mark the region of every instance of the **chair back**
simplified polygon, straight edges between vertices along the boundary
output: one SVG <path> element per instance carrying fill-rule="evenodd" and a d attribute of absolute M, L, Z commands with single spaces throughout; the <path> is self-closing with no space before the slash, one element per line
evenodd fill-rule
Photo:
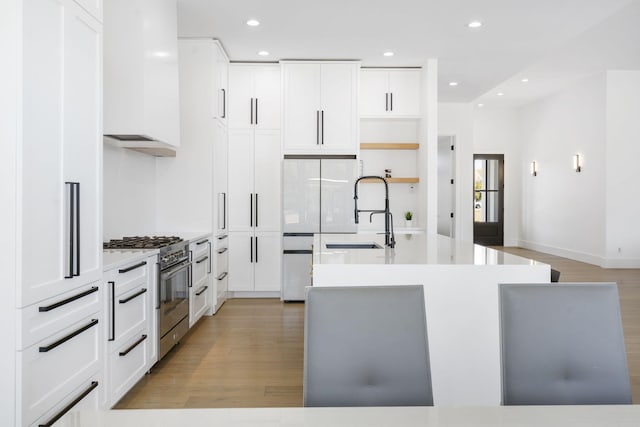
<path fill-rule="evenodd" d="M 425 302 L 422 285 L 411 286 L 313 287 L 308 290 L 305 311 L 304 386 L 304 406 L 422 406 L 433 405 L 425 313 Z"/>
<path fill-rule="evenodd" d="M 631 393 L 617 288 L 616 283 L 555 283 L 551 284 L 500 284 L 500 309 L 502 384 L 502 399 L 504 405 L 560 405 L 631 404 Z"/>

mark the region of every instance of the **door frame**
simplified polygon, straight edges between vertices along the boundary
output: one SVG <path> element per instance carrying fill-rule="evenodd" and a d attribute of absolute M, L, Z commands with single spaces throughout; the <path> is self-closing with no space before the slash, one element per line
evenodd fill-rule
<path fill-rule="evenodd" d="M 474 200 L 472 204 L 472 210 L 473 232 L 473 239 L 474 243 L 486 246 L 504 246 L 504 173 L 505 169 L 504 160 L 504 154 L 483 154 L 473 153 L 473 188 L 472 192 Z M 499 220 L 496 222 L 475 222 L 475 194 L 477 191 L 475 187 L 475 164 L 476 160 L 499 160 L 498 175 L 498 204 Z M 487 232 L 496 229 L 495 235 L 481 233 L 483 231 Z M 485 204 L 487 199 L 485 196 Z"/>

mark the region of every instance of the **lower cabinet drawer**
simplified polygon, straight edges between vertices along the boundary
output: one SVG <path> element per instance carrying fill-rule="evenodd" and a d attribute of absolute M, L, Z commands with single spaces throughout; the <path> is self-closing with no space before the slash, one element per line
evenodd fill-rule
<path fill-rule="evenodd" d="M 22 393 L 17 396 L 20 403 L 23 424 L 27 425 L 51 412 L 51 408 L 57 407 L 61 400 L 83 385 L 92 374 L 100 369 L 100 356 L 102 349 L 101 319 L 99 312 L 74 324 L 22 351 L 17 354 L 18 373 L 22 387 Z"/>
<path fill-rule="evenodd" d="M 101 402 L 104 391 L 104 382 L 102 377 L 99 373 L 95 373 L 74 390 L 73 390 L 45 414 L 35 421 L 31 426 L 48 426 L 52 425 L 67 413 L 72 413 L 78 411 L 95 411 L 101 409 Z"/>
<path fill-rule="evenodd" d="M 208 307 L 208 303 L 210 300 L 211 285 L 206 280 L 201 282 L 201 284 L 192 288 L 190 298 L 190 327 L 194 325 L 206 311 Z"/>
<path fill-rule="evenodd" d="M 151 291 L 146 283 L 114 297 L 109 296 L 108 301 L 108 311 L 107 340 L 111 341 L 109 350 L 114 351 L 114 345 L 119 347 L 121 338 L 127 337 L 137 329 L 144 328 L 147 324 L 150 313 L 150 308 L 149 308 Z"/>
<path fill-rule="evenodd" d="M 194 258 L 192 270 L 192 282 L 194 285 L 204 279 L 210 271 L 211 263 L 211 259 L 207 253 L 199 258 Z"/>
<path fill-rule="evenodd" d="M 148 331 L 144 329 L 127 340 L 117 349 L 110 353 L 109 358 L 109 396 L 108 403 L 110 408 L 116 404 L 145 374 L 148 369 L 147 362 L 149 355 L 149 350 L 150 340 L 148 335 Z"/>

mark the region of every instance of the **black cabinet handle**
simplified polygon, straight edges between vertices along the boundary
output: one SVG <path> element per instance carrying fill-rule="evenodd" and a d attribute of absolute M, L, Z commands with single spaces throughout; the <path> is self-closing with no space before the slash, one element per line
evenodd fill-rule
<path fill-rule="evenodd" d="M 138 340 L 129 347 L 123 351 L 121 352 L 119 352 L 119 356 L 125 356 L 135 348 L 141 343 L 148 338 L 146 334 L 143 334 Z"/>
<path fill-rule="evenodd" d="M 72 278 L 80 275 L 80 182 L 64 182 L 68 186 L 69 202 L 69 237 L 68 270 L 64 278 Z"/>
<path fill-rule="evenodd" d="M 250 237 L 250 262 L 253 263 L 253 237 Z"/>
<path fill-rule="evenodd" d="M 224 248 L 223 248 L 217 251 L 218 254 L 221 254 L 227 251 L 229 249 L 226 247 Z"/>
<path fill-rule="evenodd" d="M 389 111 L 389 93 L 385 93 L 385 111 Z"/>
<path fill-rule="evenodd" d="M 224 272 L 222 273 L 215 279 L 219 280 L 219 281 L 224 279 L 228 274 L 227 272 Z"/>
<path fill-rule="evenodd" d="M 225 234 L 226 235 L 224 235 L 217 237 L 218 240 L 222 240 L 227 238 L 229 236 Z"/>
<path fill-rule="evenodd" d="M 255 124 L 258 125 L 258 98 L 255 98 Z"/>
<path fill-rule="evenodd" d="M 55 303 L 48 306 L 43 306 L 39 307 L 38 312 L 47 312 L 60 307 L 89 295 L 98 291 L 98 287 L 93 287 L 88 290 L 73 296 L 61 301 Z"/>
<path fill-rule="evenodd" d="M 76 330 L 62 338 L 49 345 L 45 346 L 39 347 L 39 352 L 48 352 L 53 349 L 66 342 L 85 331 L 99 323 L 98 319 L 92 319 L 90 323 Z"/>
<path fill-rule="evenodd" d="M 390 111 L 393 111 L 393 93 L 390 93 Z"/>
<path fill-rule="evenodd" d="M 258 225 L 258 193 L 255 193 L 255 226 L 257 229 Z"/>
<path fill-rule="evenodd" d="M 134 294 L 124 299 L 120 299 L 119 302 L 120 304 L 124 304 L 147 292 L 147 290 L 146 288 L 142 288 L 141 290 Z"/>
<path fill-rule="evenodd" d="M 321 145 L 324 145 L 324 110 L 322 110 L 321 113 Z"/>
<path fill-rule="evenodd" d="M 209 256 L 207 256 L 209 255 L 205 256 L 199 260 L 196 261 L 196 264 L 199 264 L 207 260 L 208 258 L 209 260 Z"/>
<path fill-rule="evenodd" d="M 253 113 L 253 98 L 250 98 L 250 124 L 254 124 Z"/>
<path fill-rule="evenodd" d="M 222 102 L 223 112 L 221 118 L 226 118 L 226 90 L 223 88 L 221 89 L 223 97 Z"/>
<path fill-rule="evenodd" d="M 283 254 L 311 254 L 313 253 L 312 250 L 283 250 Z"/>
<path fill-rule="evenodd" d="M 256 235 L 255 240 L 255 262 L 258 263 L 258 238 Z"/>
<path fill-rule="evenodd" d="M 197 245 L 201 245 L 209 242 L 209 240 L 207 239 L 200 241 L 195 244 Z"/>
<path fill-rule="evenodd" d="M 147 264 L 147 262 L 145 261 L 143 261 L 139 263 L 128 267 L 123 269 L 119 269 L 118 271 L 120 274 L 129 272 L 130 271 L 134 270 Z"/>
<path fill-rule="evenodd" d="M 253 227 L 253 193 L 250 193 L 250 227 Z"/>
<path fill-rule="evenodd" d="M 208 268 L 209 266 L 208 273 L 209 274 L 211 274 L 212 270 L 212 246 L 211 242 L 207 241 L 208 245 L 209 262 Z"/>
<path fill-rule="evenodd" d="M 157 277 L 156 275 L 157 296 L 157 302 L 156 309 L 160 309 L 161 303 L 161 272 L 160 263 L 156 263 L 156 271 Z"/>
<path fill-rule="evenodd" d="M 42 424 L 39 424 L 39 427 L 50 427 L 69 411 L 77 404 L 95 389 L 99 385 L 98 381 L 92 381 L 90 386 L 71 402 L 55 415 L 48 421 Z"/>
<path fill-rule="evenodd" d="M 316 145 L 320 145 L 320 110 L 316 110 Z"/>
<path fill-rule="evenodd" d="M 108 341 L 114 341 L 115 339 L 115 283 L 114 281 L 110 281 L 108 282 L 111 286 L 111 335 L 109 339 L 108 337 Z"/>
<path fill-rule="evenodd" d="M 199 296 L 203 293 L 208 289 L 208 286 L 205 286 L 199 290 L 199 291 L 194 295 Z"/>

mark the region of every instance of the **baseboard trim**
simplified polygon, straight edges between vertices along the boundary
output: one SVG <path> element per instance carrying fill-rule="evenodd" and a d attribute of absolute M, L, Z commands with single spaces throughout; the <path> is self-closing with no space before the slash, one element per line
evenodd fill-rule
<path fill-rule="evenodd" d="M 228 291 L 228 299 L 235 298 L 280 298 L 282 294 L 278 291 L 267 291 L 263 292 L 249 291 Z"/>
<path fill-rule="evenodd" d="M 590 264 L 603 267 L 604 259 L 601 257 L 576 251 L 531 242 L 524 240 L 520 240 L 519 246 L 528 249 L 546 253 Z"/>

